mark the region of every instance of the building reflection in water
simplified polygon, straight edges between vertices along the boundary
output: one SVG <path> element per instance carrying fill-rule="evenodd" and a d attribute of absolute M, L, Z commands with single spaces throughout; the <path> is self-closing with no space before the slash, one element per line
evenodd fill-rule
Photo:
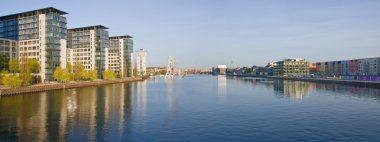
<path fill-rule="evenodd" d="M 173 98 L 174 100 L 173 95 L 173 80 L 171 79 L 167 79 L 165 80 L 167 89 L 167 91 L 166 95 L 167 93 L 167 101 L 169 112 L 172 112 L 173 110 L 173 102 L 174 102 Z"/>
<path fill-rule="evenodd" d="M 138 109 L 137 110 L 139 114 L 139 116 L 145 117 L 144 116 L 146 115 L 147 109 L 147 82 L 145 81 L 140 82 L 135 83 L 136 85 L 136 104 Z"/>
<path fill-rule="evenodd" d="M 140 82 L 138 83 L 133 83 L 115 84 L 72 89 L 61 90 L 31 94 L 11 96 L 3 96 L 0 100 L 0 139 L 6 141 L 75 141 L 105 141 L 111 139 L 117 140 L 130 137 L 134 127 L 133 118 L 132 114 L 137 114 L 145 113 L 147 109 L 147 82 Z M 368 88 L 335 84 L 323 84 L 295 81 L 279 80 L 275 80 L 270 84 L 268 80 L 252 79 L 245 79 L 242 81 L 256 85 L 263 85 L 272 84 L 274 90 L 278 96 L 295 99 L 302 99 L 313 91 L 313 93 L 344 95 L 348 95 L 356 97 L 380 100 L 380 89 Z M 227 79 L 224 75 L 217 78 L 218 95 L 221 99 L 225 99 L 227 91 Z M 173 90 L 175 84 L 174 80 L 167 82 L 167 96 L 168 106 L 170 110 L 174 108 L 175 100 Z M 135 105 L 139 108 L 134 109 Z M 138 112 L 133 113 L 134 110 Z"/>
<path fill-rule="evenodd" d="M 0 101 L 0 140 L 19 141 L 63 141 L 75 139 L 79 137 L 83 137 L 82 141 L 101 141 L 108 138 L 111 128 L 117 128 L 117 134 L 112 134 L 112 136 L 125 137 L 132 127 L 132 118 L 133 102 L 131 84 L 127 83 L 123 84 L 115 84 L 96 87 L 90 87 L 62 90 L 25 95 L 2 97 Z"/>
<path fill-rule="evenodd" d="M 226 76 L 222 75 L 218 75 L 217 78 L 218 94 L 218 99 L 222 101 L 225 101 L 227 97 L 227 80 Z"/>
<path fill-rule="evenodd" d="M 304 97 L 308 95 L 314 88 L 315 90 L 315 85 L 313 85 L 307 82 L 298 81 L 284 80 L 274 80 L 274 84 L 273 88 L 276 94 L 281 97 L 286 97 L 291 99 L 300 100 Z"/>
<path fill-rule="evenodd" d="M 273 89 L 276 95 L 277 96 L 283 98 L 288 98 L 298 100 L 302 99 L 307 96 L 313 91 L 338 92 L 335 94 L 345 94 L 358 97 L 366 97 L 375 98 L 376 100 L 380 100 L 380 89 L 372 88 L 368 88 L 357 86 L 346 85 L 336 84 L 332 84 L 318 83 L 298 81 L 286 80 L 280 80 L 260 78 L 248 77 L 238 77 L 234 78 L 230 77 L 226 79 L 233 80 L 239 80 L 245 83 L 249 83 L 255 86 L 261 85 L 265 85 L 265 87 L 269 89 Z M 219 89 L 219 83 L 218 86 Z"/>
<path fill-rule="evenodd" d="M 361 98 L 373 98 L 379 101 L 380 101 L 380 89 L 376 88 L 368 88 L 357 86 L 342 85 L 336 84 L 320 84 L 316 83 L 315 86 L 317 91 L 320 92 L 337 92 L 337 94 L 341 94 L 353 96 Z"/>

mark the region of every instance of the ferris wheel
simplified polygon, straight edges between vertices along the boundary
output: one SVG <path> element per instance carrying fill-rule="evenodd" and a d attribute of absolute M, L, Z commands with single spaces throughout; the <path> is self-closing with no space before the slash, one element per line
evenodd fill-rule
<path fill-rule="evenodd" d="M 177 64 L 175 58 L 171 56 L 169 56 L 168 62 L 167 66 L 166 71 L 165 79 L 173 79 L 176 73 L 174 72 L 176 72 Z"/>

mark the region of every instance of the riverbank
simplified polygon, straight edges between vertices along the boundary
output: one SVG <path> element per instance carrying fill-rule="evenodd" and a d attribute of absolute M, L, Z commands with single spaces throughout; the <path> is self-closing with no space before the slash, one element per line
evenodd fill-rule
<path fill-rule="evenodd" d="M 273 76 L 242 76 L 238 75 L 236 76 L 245 77 L 254 77 L 267 78 L 278 79 L 287 80 L 304 81 L 309 82 L 326 83 L 338 84 L 349 85 L 358 86 L 376 88 L 380 88 L 380 82 L 370 81 L 349 80 L 329 79 L 313 78 L 299 78 L 291 77 Z"/>
<path fill-rule="evenodd" d="M 105 80 L 85 81 L 76 82 L 64 83 L 55 83 L 39 84 L 28 86 L 24 86 L 17 88 L 4 88 L 0 89 L 0 96 L 10 95 L 23 94 L 27 93 L 40 92 L 53 90 L 66 89 L 84 87 L 101 85 L 108 84 L 131 82 L 142 81 L 146 79 L 147 78 L 125 78 L 121 79 Z"/>

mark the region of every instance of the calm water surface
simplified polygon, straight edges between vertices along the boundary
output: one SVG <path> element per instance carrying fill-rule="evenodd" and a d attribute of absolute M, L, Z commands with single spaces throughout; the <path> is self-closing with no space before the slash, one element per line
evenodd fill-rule
<path fill-rule="evenodd" d="M 142 82 L 118 84 L 46 92 L 14 96 L 0 97 L 0 141 L 218 141 L 358 141 L 380 141 L 380 89 L 375 89 L 329 84 L 323 84 L 294 81 L 269 80 L 253 78 L 231 78 L 219 76 L 208 76 L 188 76 L 180 80 L 166 80 L 157 78 Z"/>

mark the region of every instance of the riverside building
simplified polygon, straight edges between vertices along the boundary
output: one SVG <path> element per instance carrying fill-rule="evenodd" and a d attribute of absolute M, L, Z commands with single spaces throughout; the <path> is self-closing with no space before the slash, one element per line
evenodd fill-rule
<path fill-rule="evenodd" d="M 316 72 L 321 75 L 325 75 L 346 76 L 379 76 L 380 74 L 380 68 L 379 70 L 380 62 L 380 57 L 376 57 L 374 58 L 365 58 L 348 60 L 334 61 L 324 62 L 320 62 L 316 63 Z"/>
<path fill-rule="evenodd" d="M 18 51 L 18 55 L 15 55 L 14 57 L 22 57 L 35 59 L 39 62 L 41 67 L 40 72 L 41 79 L 43 82 L 50 81 L 54 80 L 53 75 L 55 68 L 59 66 L 66 67 L 66 63 L 65 59 L 66 53 L 67 20 L 63 15 L 67 14 L 67 13 L 52 7 L 47 8 L 39 9 L 31 11 L 13 14 L 0 17 L 0 38 L 8 39 L 19 42 L 12 45 L 11 47 L 18 47 L 19 49 L 14 52 L 13 48 L 10 54 L 13 58 L 13 52 L 14 53 Z"/>
<path fill-rule="evenodd" d="M 105 62 L 106 60 L 106 50 L 109 46 L 109 35 L 107 30 L 108 28 L 104 26 L 100 25 L 95 25 L 97 26 L 92 26 L 68 29 L 68 38 L 67 45 L 68 43 L 67 56 L 67 62 L 70 62 L 73 66 L 76 62 L 84 65 L 85 70 L 96 70 L 98 73 L 98 78 L 101 78 L 106 66 Z"/>
<path fill-rule="evenodd" d="M 276 66 L 274 69 L 274 74 L 277 76 L 284 76 L 301 75 L 308 75 L 309 73 L 309 62 L 304 59 L 296 58 L 292 58 L 290 59 L 285 59 L 281 61 L 276 62 Z"/>
<path fill-rule="evenodd" d="M 137 53 L 137 71 L 138 75 L 146 75 L 147 71 L 146 69 L 147 59 L 147 54 L 146 50 L 142 49 L 140 49 Z"/>
<path fill-rule="evenodd" d="M 132 77 L 133 75 L 133 41 L 131 36 L 127 35 L 123 36 L 114 36 L 109 38 L 109 47 L 106 51 L 106 69 L 119 73 L 124 77 Z"/>

